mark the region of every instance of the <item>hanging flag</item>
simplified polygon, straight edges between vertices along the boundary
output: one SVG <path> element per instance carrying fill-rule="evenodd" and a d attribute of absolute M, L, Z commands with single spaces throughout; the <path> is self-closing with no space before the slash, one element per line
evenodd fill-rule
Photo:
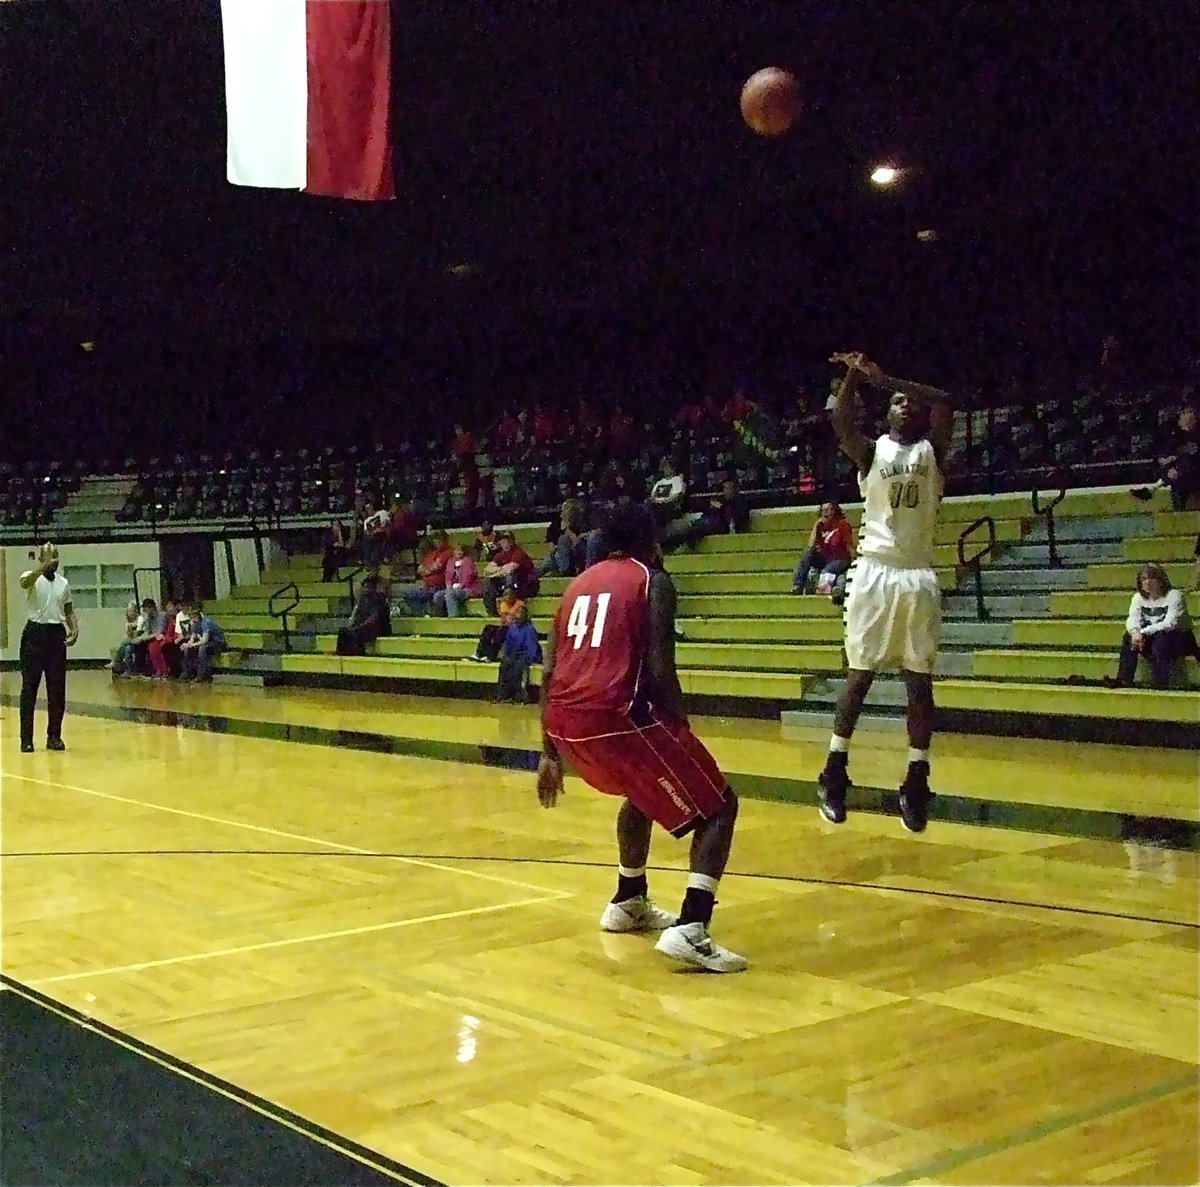
<path fill-rule="evenodd" d="M 320 195 L 366 200 L 394 199 L 390 129 L 391 48 L 390 0 L 222 0 L 228 133 L 227 176 L 232 184 L 269 188 L 297 189 Z"/>

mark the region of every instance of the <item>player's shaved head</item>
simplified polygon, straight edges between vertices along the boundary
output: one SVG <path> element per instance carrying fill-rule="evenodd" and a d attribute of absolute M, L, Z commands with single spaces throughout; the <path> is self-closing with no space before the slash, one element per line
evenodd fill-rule
<path fill-rule="evenodd" d="M 627 555 L 645 562 L 649 561 L 653 552 L 655 537 L 655 527 L 653 519 L 648 510 L 640 504 L 630 502 L 616 505 L 610 511 L 602 528 L 607 553 Z"/>

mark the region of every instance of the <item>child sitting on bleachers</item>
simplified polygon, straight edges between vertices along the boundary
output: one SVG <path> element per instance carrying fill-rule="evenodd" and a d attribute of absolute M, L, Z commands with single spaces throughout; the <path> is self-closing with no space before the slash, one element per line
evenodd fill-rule
<path fill-rule="evenodd" d="M 526 608 L 522 606 L 515 612 L 513 624 L 506 630 L 501 652 L 501 660 L 498 679 L 497 702 L 527 703 L 529 699 L 529 671 L 533 663 L 540 662 L 542 655 L 541 647 L 534 627 L 529 622 Z"/>
<path fill-rule="evenodd" d="M 469 659 L 480 663 L 495 662 L 499 659 L 501 650 L 508 628 L 515 623 L 517 611 L 525 611 L 525 602 L 517 596 L 514 590 L 506 590 L 497 603 L 498 623 L 486 625 L 482 628 L 475 652 Z"/>

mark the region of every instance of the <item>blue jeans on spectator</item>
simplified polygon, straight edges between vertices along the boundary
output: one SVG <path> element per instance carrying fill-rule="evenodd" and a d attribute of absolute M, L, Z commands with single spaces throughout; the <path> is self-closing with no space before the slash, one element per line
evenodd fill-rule
<path fill-rule="evenodd" d="M 585 537 L 577 537 L 574 541 L 563 532 L 550 552 L 537 567 L 539 576 L 560 576 L 567 577 L 574 576 L 578 570 L 578 561 L 586 551 Z"/>
<path fill-rule="evenodd" d="M 598 528 L 587 533 L 585 539 L 585 567 L 589 568 L 603 558 L 605 550 L 604 538 L 602 529 Z"/>
<path fill-rule="evenodd" d="M 117 647 L 112 664 L 112 670 L 115 675 L 133 674 L 135 669 L 134 665 L 136 649 L 133 641 L 125 640 Z"/>
<path fill-rule="evenodd" d="M 429 611 L 435 604 L 435 592 L 441 592 L 424 585 L 412 585 L 403 587 L 400 593 L 412 614 L 418 614 Z"/>
<path fill-rule="evenodd" d="M 462 587 L 452 587 L 435 591 L 432 601 L 435 611 L 439 613 L 443 612 L 450 617 L 457 617 L 463 614 L 470 596 L 469 591 Z"/>
<path fill-rule="evenodd" d="M 204 681 L 210 678 L 213 658 L 220 650 L 209 643 L 199 647 L 181 650 L 181 675 L 183 679 L 193 679 L 199 681 Z"/>
<path fill-rule="evenodd" d="M 826 571 L 840 575 L 848 571 L 850 564 L 849 557 L 838 560 L 828 560 L 820 549 L 814 547 L 806 550 L 802 555 L 795 571 L 793 581 L 793 589 L 807 592 L 811 575 L 819 576 L 820 572 Z"/>

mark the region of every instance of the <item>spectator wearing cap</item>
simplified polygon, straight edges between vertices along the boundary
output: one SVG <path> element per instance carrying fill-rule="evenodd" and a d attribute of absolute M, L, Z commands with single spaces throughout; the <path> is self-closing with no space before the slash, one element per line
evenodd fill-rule
<path fill-rule="evenodd" d="M 537 595 L 540 585 L 537 570 L 531 558 L 518 544 L 512 532 L 504 531 L 498 534 L 498 550 L 492 562 L 485 567 L 483 574 L 485 580 L 484 599 L 488 612 L 494 616 L 497 612 L 497 599 L 507 590 L 512 590 L 521 601 Z"/>

